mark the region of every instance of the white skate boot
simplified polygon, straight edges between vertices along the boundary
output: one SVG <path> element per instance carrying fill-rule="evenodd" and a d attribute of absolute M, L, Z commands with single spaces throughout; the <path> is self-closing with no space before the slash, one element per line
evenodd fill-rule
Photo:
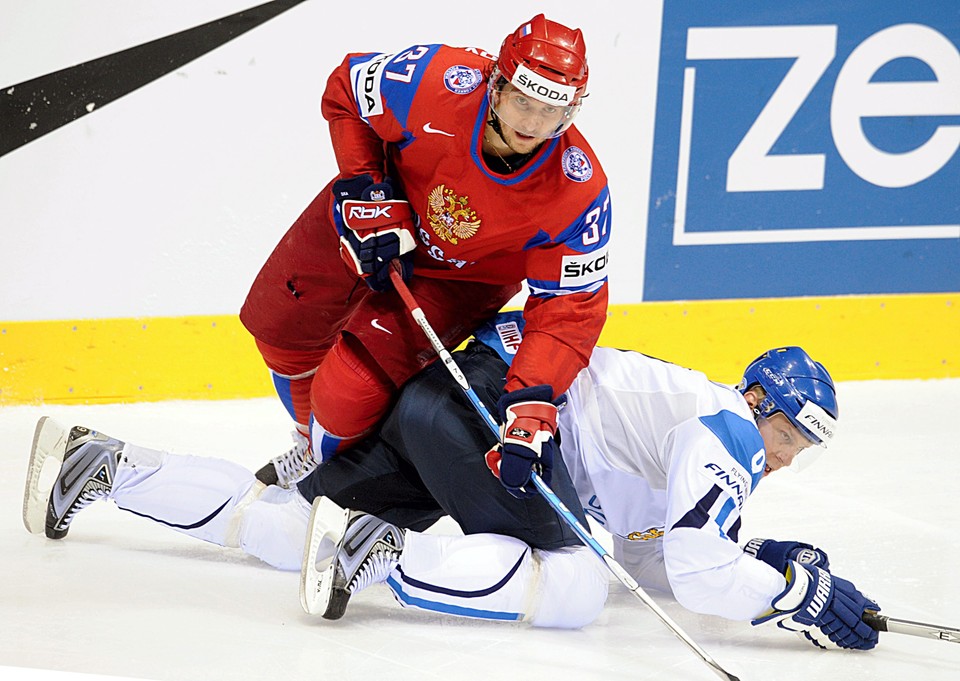
<path fill-rule="evenodd" d="M 404 530 L 368 514 L 341 508 L 325 497 L 318 497 L 314 502 L 308 530 L 307 541 L 301 573 L 301 602 L 305 611 L 312 614 L 320 614 L 327 619 L 338 619 L 342 617 L 351 596 L 370 585 L 384 582 L 399 561 L 404 545 Z M 323 567 L 317 566 L 317 555 L 324 538 L 328 538 L 337 545 L 332 559 Z"/>
<path fill-rule="evenodd" d="M 42 417 L 37 424 L 33 442 L 23 503 L 23 521 L 29 532 L 36 534 L 43 532 L 51 539 L 61 539 L 67 534 L 70 524 L 77 513 L 95 500 L 106 497 L 111 491 L 124 443 L 101 433 L 79 426 L 73 427 L 69 432 L 59 423 L 48 417 Z M 60 469 L 52 483 L 41 481 L 41 471 L 48 460 L 60 463 Z"/>
<path fill-rule="evenodd" d="M 256 478 L 265 485 L 275 485 L 289 489 L 312 472 L 318 465 L 314 458 L 309 439 L 297 431 L 293 431 L 294 446 L 283 454 L 273 459 L 256 472 Z"/>

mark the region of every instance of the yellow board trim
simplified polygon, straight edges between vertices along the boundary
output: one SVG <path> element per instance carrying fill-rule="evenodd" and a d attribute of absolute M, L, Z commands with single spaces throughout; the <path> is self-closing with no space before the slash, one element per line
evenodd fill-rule
<path fill-rule="evenodd" d="M 716 380 L 731 383 L 737 381 L 745 364 L 762 351 L 782 345 L 799 345 L 826 365 L 836 380 L 960 378 L 960 293 L 938 294 L 647 303 L 611 306 L 600 344 L 639 351 L 703 371 Z M 0 405 L 51 403 L 82 404 L 189 399 L 227 399 L 272 396 L 272 384 L 252 339 L 234 315 L 0 323 Z"/>
<path fill-rule="evenodd" d="M 29 404 L 33 403 L 86 404 L 184 399 L 227 399 L 265 396 L 273 393 L 269 376 L 251 337 L 234 315 L 131 319 L 127 318 L 71 321 L 12 322 L 0 324 L 0 404 Z"/>
<path fill-rule="evenodd" d="M 828 297 L 651 303 L 611 306 L 600 344 L 633 349 L 706 372 L 714 380 L 730 383 L 738 381 L 746 364 L 765 350 L 786 345 L 799 345 L 826 367 L 837 381 L 884 379 L 924 379 L 960 377 L 960 293 L 944 294 Z"/>

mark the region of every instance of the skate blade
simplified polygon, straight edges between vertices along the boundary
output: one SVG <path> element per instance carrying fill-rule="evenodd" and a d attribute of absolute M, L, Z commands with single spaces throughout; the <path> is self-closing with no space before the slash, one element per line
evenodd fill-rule
<path fill-rule="evenodd" d="M 38 421 L 33 440 L 25 487 L 23 503 L 23 521 L 26 528 L 31 534 L 43 534 L 45 530 L 45 521 L 48 503 L 57 475 L 48 475 L 41 481 L 41 476 L 45 463 L 51 459 L 59 464 L 63 462 L 69 431 L 54 419 L 45 416 Z"/>
<path fill-rule="evenodd" d="M 335 565 L 333 558 L 334 553 L 324 561 L 324 565 L 317 566 L 317 557 L 324 539 L 328 538 L 336 546 L 346 531 L 350 514 L 325 497 L 319 497 L 314 500 L 312 512 L 307 532 L 307 540 L 301 569 L 300 598 L 304 611 L 310 614 L 324 614 L 332 596 L 332 588 Z"/>

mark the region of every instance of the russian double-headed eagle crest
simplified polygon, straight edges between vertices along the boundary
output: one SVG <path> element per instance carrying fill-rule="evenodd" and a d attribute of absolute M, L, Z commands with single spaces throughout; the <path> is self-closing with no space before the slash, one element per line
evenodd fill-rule
<path fill-rule="evenodd" d="M 479 228 L 481 221 L 473 210 L 468 206 L 468 196 L 459 197 L 450 189 L 441 184 L 431 191 L 428 197 L 429 212 L 428 219 L 434 231 L 442 240 L 457 244 L 459 239 L 466 239 L 475 235 Z"/>

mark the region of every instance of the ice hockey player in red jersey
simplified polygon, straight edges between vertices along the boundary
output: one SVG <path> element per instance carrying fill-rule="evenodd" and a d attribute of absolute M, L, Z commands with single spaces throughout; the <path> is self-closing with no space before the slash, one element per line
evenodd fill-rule
<path fill-rule="evenodd" d="M 527 332 L 517 351 L 499 407 L 507 425 L 519 419 L 536 442 L 551 446 L 557 416 L 552 403 L 586 364 L 604 323 L 608 298 L 606 271 L 611 212 L 606 177 L 590 146 L 572 123 L 586 94 L 588 72 L 583 34 L 538 15 L 505 38 L 497 57 L 478 49 L 433 44 L 413 46 L 395 53 L 349 54 L 330 76 L 321 103 L 340 170 L 286 233 L 256 277 L 239 316 L 256 340 L 282 400 L 297 424 L 296 446 L 260 471 L 266 482 L 288 483 L 307 472 L 315 459 L 324 459 L 368 433 L 385 413 L 400 386 L 434 359 L 434 353 L 389 283 L 390 262 L 398 260 L 411 290 L 445 345 L 456 346 L 528 283 Z M 536 446 L 505 446 L 504 465 L 518 470 L 517 480 L 526 480 L 539 455 Z"/>

